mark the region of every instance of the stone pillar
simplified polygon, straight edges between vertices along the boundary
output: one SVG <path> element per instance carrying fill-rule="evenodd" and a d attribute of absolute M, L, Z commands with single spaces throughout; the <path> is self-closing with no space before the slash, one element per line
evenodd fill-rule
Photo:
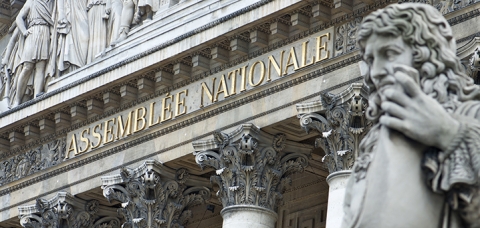
<path fill-rule="evenodd" d="M 188 173 L 186 169 L 173 170 L 154 160 L 147 160 L 144 164 L 135 169 L 123 168 L 120 170 L 120 174 L 102 177 L 102 187 L 104 196 L 110 201 L 115 200 L 122 203 L 122 208 L 118 208 L 118 212 L 125 220 L 121 227 L 139 228 L 148 227 L 168 228 L 179 227 L 183 227 L 188 221 L 192 214 L 188 207 L 203 204 L 210 198 L 210 190 L 206 186 L 210 185 L 208 179 L 193 176 Z"/>
<path fill-rule="evenodd" d="M 36 205 L 24 206 L 19 207 L 20 226 L 32 228 L 51 227 L 63 228 L 64 227 L 85 227 L 100 228 L 104 227 L 115 228 L 120 228 L 120 221 L 114 208 L 99 205 L 99 201 L 95 200 L 90 200 L 88 201 L 77 198 L 65 192 L 58 192 L 53 198 L 48 200 L 44 199 L 37 199 Z"/>
<path fill-rule="evenodd" d="M 343 218 L 343 206 L 344 198 L 346 191 L 346 187 L 352 170 L 345 170 L 343 171 L 337 171 L 329 175 L 326 180 L 329 186 L 328 206 L 327 211 L 327 215 L 326 222 L 327 220 L 326 228 L 334 228 L 341 227 L 342 222 Z"/>
<path fill-rule="evenodd" d="M 359 145 L 371 125 L 364 115 L 367 107 L 367 91 L 363 84 L 353 84 L 344 91 L 336 95 L 328 93 L 321 95 L 321 102 L 313 102 L 297 105 L 301 125 L 307 133 L 311 130 L 317 131 L 322 136 L 315 140 L 315 146 L 321 148 L 325 151 L 325 155 L 322 160 L 328 169 L 330 174 L 326 180 L 329 185 L 329 194 L 327 214 L 326 228 L 336 228 L 341 227 L 344 213 L 343 208 L 344 197 L 347 183 L 355 160 L 358 155 Z"/>
<path fill-rule="evenodd" d="M 276 209 L 285 189 L 290 183 L 289 174 L 303 171 L 308 162 L 308 157 L 312 148 L 304 145 L 287 140 L 285 134 L 280 134 L 273 136 L 261 131 L 252 124 L 245 124 L 229 134 L 218 132 L 214 133 L 212 140 L 198 141 L 193 143 L 197 163 L 203 168 L 208 167 L 215 169 L 215 175 L 211 177 L 211 181 L 217 184 L 219 188 L 217 195 L 223 206 L 221 213 L 223 220 L 223 228 L 236 228 L 240 227 L 257 228 L 274 228 L 277 217 Z"/>

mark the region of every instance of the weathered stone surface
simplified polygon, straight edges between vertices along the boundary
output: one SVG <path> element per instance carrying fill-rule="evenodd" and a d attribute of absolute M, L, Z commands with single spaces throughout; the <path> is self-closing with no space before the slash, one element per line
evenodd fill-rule
<path fill-rule="evenodd" d="M 480 156 L 477 144 L 480 126 L 478 118 L 480 90 L 465 73 L 456 52 L 455 40 L 448 22 L 434 7 L 424 4 L 405 3 L 389 6 L 366 16 L 358 29 L 358 43 L 368 68 L 365 81 L 369 88 L 369 106 L 366 112 L 367 118 L 374 124 L 360 145 L 359 154 L 350 179 L 345 200 L 345 210 L 346 214 L 343 227 L 410 227 L 414 226 L 429 227 L 475 227 L 480 225 L 479 202 L 479 173 L 480 162 L 475 158 Z M 426 53 L 420 58 L 416 58 L 414 53 L 421 53 Z M 385 27 L 391 28 L 387 33 Z"/>
<path fill-rule="evenodd" d="M 53 198 L 48 200 L 40 198 L 36 200 L 36 204 L 29 206 L 22 206 L 18 208 L 19 210 L 20 224 L 24 227 L 33 228 L 50 227 L 48 228 L 64 227 L 105 228 L 103 227 L 116 228 L 120 228 L 121 220 L 117 216 L 114 208 L 99 205 L 98 200 L 90 200 L 88 201 L 77 198 L 65 192 L 58 192 Z"/>
<path fill-rule="evenodd" d="M 102 177 L 102 186 L 104 196 L 110 201 L 116 200 L 122 203 L 122 208 L 118 208 L 118 213 L 122 215 L 125 220 L 121 227 L 150 227 L 171 228 L 185 226 L 191 216 L 190 207 L 203 204 L 210 199 L 210 192 L 209 188 L 205 187 L 206 181 L 199 178 L 190 177 L 190 175 L 186 169 L 173 170 L 154 160 L 148 160 L 141 166 L 135 169 L 122 168 L 119 175 L 108 176 Z"/>
<path fill-rule="evenodd" d="M 321 148 L 325 151 L 325 155 L 322 159 L 330 173 L 351 169 L 359 152 L 359 144 L 371 126 L 371 122 L 366 119 L 365 112 L 368 106 L 366 98 L 367 96 L 367 88 L 363 85 L 359 83 L 350 85 L 347 89 L 340 93 L 335 95 L 330 93 L 321 95 L 321 102 L 313 102 L 296 105 L 299 112 L 300 123 L 303 129 L 308 132 L 315 129 L 321 136 L 315 140 L 315 146 Z M 307 107 L 311 110 L 319 110 L 316 112 L 309 113 Z"/>

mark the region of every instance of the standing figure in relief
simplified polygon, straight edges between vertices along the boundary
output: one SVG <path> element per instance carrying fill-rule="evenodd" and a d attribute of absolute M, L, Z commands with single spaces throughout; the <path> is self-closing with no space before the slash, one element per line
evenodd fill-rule
<path fill-rule="evenodd" d="M 106 20 L 108 20 L 108 26 L 107 42 L 108 40 L 107 46 L 111 45 L 114 41 L 118 39 L 118 36 L 121 25 L 122 19 L 122 15 L 123 5 L 125 0 L 106 0 L 106 14 L 102 17 Z"/>
<path fill-rule="evenodd" d="M 87 10 L 88 14 L 88 21 L 89 37 L 87 57 L 87 64 L 93 61 L 104 52 L 107 47 L 107 21 L 103 18 L 106 13 L 106 4 L 105 0 L 88 0 Z"/>
<path fill-rule="evenodd" d="M 12 107 L 13 104 L 16 100 L 16 83 L 18 76 L 22 70 L 23 65 L 21 61 L 23 48 L 24 44 L 25 38 L 19 31 L 17 27 L 15 21 L 9 29 L 9 34 L 11 34 L 11 37 L 6 48 L 1 62 L 2 68 L 2 73 L 4 74 L 4 78 L 2 78 L 2 84 L 4 85 L 1 90 L 1 108 L 0 112 L 5 111 Z"/>
<path fill-rule="evenodd" d="M 58 10 L 57 19 L 58 45 L 57 49 L 58 61 L 58 70 L 61 74 L 65 74 L 75 70 L 83 66 L 87 63 L 87 54 L 89 42 L 89 28 L 87 10 L 87 0 L 57 0 L 57 12 Z"/>
<path fill-rule="evenodd" d="M 27 84 L 33 71 L 34 75 L 33 81 L 34 85 L 34 97 L 41 95 L 44 92 L 47 60 L 51 57 L 50 41 L 51 29 L 53 25 L 52 12 L 54 4 L 54 0 L 28 0 L 20 11 L 16 19 L 16 23 L 20 33 L 25 37 L 24 44 L 22 49 L 21 64 L 23 64 L 23 68 L 16 80 L 16 95 L 14 103 L 14 106 L 20 104 L 26 91 Z"/>
<path fill-rule="evenodd" d="M 133 24 L 137 24 L 141 22 L 143 16 L 146 16 L 145 22 L 146 21 L 152 20 L 154 14 L 159 8 L 159 0 L 123 0 L 123 7 L 122 11 L 121 20 L 119 29 L 113 29 L 119 32 L 112 36 L 117 37 L 115 41 L 111 43 L 111 46 L 114 46 L 120 42 L 126 39 L 130 30 L 130 26 Z"/>
<path fill-rule="evenodd" d="M 358 40 L 364 60 L 368 65 L 368 70 L 365 80 L 370 89 L 369 104 L 366 115 L 375 124 L 361 143 L 359 156 L 355 164 L 347 189 L 345 201 L 345 214 L 343 228 L 370 228 L 377 227 L 400 228 L 411 227 L 434 228 L 467 228 L 480 227 L 480 101 L 480 90 L 466 74 L 456 54 L 456 44 L 449 24 L 435 8 L 425 4 L 405 3 L 388 6 L 365 17 L 358 31 Z"/>

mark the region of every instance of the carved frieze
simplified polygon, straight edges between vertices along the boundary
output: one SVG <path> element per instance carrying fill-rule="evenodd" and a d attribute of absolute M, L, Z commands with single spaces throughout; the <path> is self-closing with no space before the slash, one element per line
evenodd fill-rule
<path fill-rule="evenodd" d="M 50 142 L 28 151 L 22 154 L 17 155 L 11 158 L 1 161 L 0 166 L 0 186 L 5 184 L 32 174 L 45 169 L 56 165 L 63 161 L 64 156 L 66 148 L 66 138 L 62 138 Z"/>
<path fill-rule="evenodd" d="M 330 173 L 351 169 L 358 154 L 358 150 L 359 144 L 371 125 L 371 124 L 365 117 L 365 111 L 367 107 L 366 92 L 366 88 L 361 84 L 352 84 L 350 87 L 341 93 L 336 95 L 329 93 L 321 95 L 321 103 L 314 103 L 323 111 L 299 114 L 300 122 L 303 129 L 308 132 L 315 129 L 321 136 L 315 140 L 315 146 L 323 149 L 326 155 L 322 159 Z M 299 104 L 297 107 L 300 111 L 302 106 L 311 106 L 307 104 Z"/>
<path fill-rule="evenodd" d="M 56 196 L 49 200 L 43 199 L 37 199 L 36 205 L 24 206 L 19 207 L 20 224 L 24 227 L 31 228 L 61 228 L 65 227 L 76 228 L 120 228 L 121 220 L 117 216 L 114 209 L 105 206 L 99 205 L 99 201 L 95 200 L 86 201 L 75 197 L 65 192 L 58 192 Z"/>
<path fill-rule="evenodd" d="M 214 139 L 194 142 L 193 145 L 195 150 L 196 162 L 203 168 L 207 167 L 215 169 L 215 175 L 211 176 L 211 181 L 217 184 L 219 188 L 217 195 L 222 203 L 224 208 L 229 206 L 240 205 L 253 205 L 258 206 L 275 211 L 285 189 L 290 183 L 289 175 L 296 172 L 302 172 L 308 164 L 308 158 L 311 148 L 304 145 L 290 142 L 283 133 L 273 136 L 260 131 L 257 127 L 252 124 L 243 124 L 240 128 L 229 134 L 221 132 L 214 133 Z"/>
<path fill-rule="evenodd" d="M 358 26 L 361 22 L 362 21 L 362 17 L 356 17 L 355 19 L 351 21 L 337 27 L 335 33 L 335 56 L 337 56 L 351 51 L 355 49 L 356 47 L 356 33 Z"/>
<path fill-rule="evenodd" d="M 208 186 L 208 182 L 194 177 L 188 173 L 186 169 L 173 170 L 154 160 L 148 160 L 141 166 L 135 169 L 123 168 L 120 170 L 120 174 L 111 176 L 102 177 L 102 186 L 104 196 L 110 201 L 115 200 L 121 202 L 122 207 L 118 209 L 118 213 L 124 217 L 125 221 L 121 227 L 141 228 L 146 227 L 158 227 L 162 228 L 179 227 L 183 227 L 192 215 L 192 213 L 188 208 L 195 205 L 204 204 L 210 197 L 210 190 L 204 186 Z"/>

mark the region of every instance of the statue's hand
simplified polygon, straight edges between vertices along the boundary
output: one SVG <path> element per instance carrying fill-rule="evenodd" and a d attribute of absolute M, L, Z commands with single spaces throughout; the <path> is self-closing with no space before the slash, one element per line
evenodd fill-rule
<path fill-rule="evenodd" d="M 23 36 L 26 37 L 30 34 L 31 34 L 31 31 L 28 29 L 23 32 Z"/>
<path fill-rule="evenodd" d="M 386 89 L 382 94 L 387 98 L 382 102 L 381 107 L 388 115 L 385 115 L 380 118 L 380 123 L 390 128 L 401 132 L 408 137 L 425 145 L 429 146 L 433 146 L 445 151 L 453 140 L 458 131 L 460 124 L 433 98 L 424 93 L 419 85 L 411 74 L 413 73 L 412 68 L 405 67 L 404 69 L 397 69 L 394 75 L 396 82 L 399 86 Z"/>

